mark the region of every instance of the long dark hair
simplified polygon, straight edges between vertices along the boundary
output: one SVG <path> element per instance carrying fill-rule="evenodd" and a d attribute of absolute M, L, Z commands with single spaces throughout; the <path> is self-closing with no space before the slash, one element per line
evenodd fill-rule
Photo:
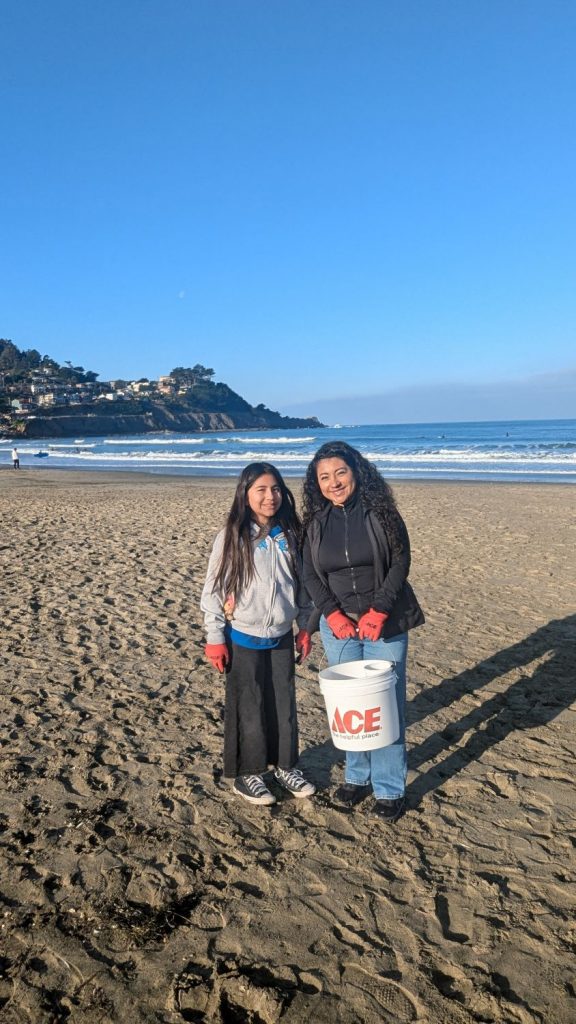
<path fill-rule="evenodd" d="M 323 496 L 318 483 L 317 474 L 318 463 L 324 459 L 341 458 L 352 471 L 357 489 L 364 504 L 374 510 L 388 534 L 394 536 L 403 546 L 405 529 L 397 509 L 395 498 L 391 488 L 372 463 L 353 447 L 344 442 L 332 441 L 320 446 L 307 468 L 303 486 L 303 528 L 305 532 L 313 518 L 331 502 Z"/>
<path fill-rule="evenodd" d="M 296 570 L 298 545 L 301 533 L 301 523 L 296 508 L 294 496 L 288 488 L 278 470 L 269 462 L 254 462 L 247 465 L 241 472 L 232 504 L 226 523 L 222 556 L 219 568 L 215 578 L 215 587 L 227 595 L 237 595 L 254 577 L 254 561 L 251 537 L 252 513 L 247 498 L 248 492 L 258 478 L 268 473 L 273 476 L 281 491 L 282 503 L 273 521 L 282 528 L 286 536 Z"/>

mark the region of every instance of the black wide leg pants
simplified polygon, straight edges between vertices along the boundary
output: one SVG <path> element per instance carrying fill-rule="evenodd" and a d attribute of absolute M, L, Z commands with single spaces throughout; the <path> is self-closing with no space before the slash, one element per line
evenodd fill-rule
<path fill-rule="evenodd" d="M 226 689 L 224 735 L 224 777 L 234 778 L 240 775 L 261 774 L 271 766 L 292 769 L 298 760 L 298 734 L 294 679 L 295 669 L 294 639 L 291 631 L 283 637 L 277 647 L 264 650 L 250 649 L 231 643 L 231 663 L 226 679 Z"/>

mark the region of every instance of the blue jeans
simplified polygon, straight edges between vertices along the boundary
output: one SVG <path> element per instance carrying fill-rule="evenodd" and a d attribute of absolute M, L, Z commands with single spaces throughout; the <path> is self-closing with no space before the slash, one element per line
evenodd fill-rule
<path fill-rule="evenodd" d="M 396 695 L 400 726 L 400 735 L 396 743 L 371 751 L 346 751 L 345 783 L 361 786 L 371 784 L 376 799 L 394 799 L 404 795 L 407 772 L 407 760 L 405 738 L 406 666 L 408 643 L 408 636 L 405 632 L 389 639 L 380 639 L 376 642 L 362 641 L 357 638 L 346 640 L 336 639 L 323 615 L 320 621 L 320 633 L 329 666 L 350 661 L 377 659 L 389 660 L 395 663 L 396 677 Z"/>

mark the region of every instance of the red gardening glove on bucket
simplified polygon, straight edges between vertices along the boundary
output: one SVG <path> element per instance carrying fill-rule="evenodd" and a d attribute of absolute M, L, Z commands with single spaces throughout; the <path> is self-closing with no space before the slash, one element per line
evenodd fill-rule
<path fill-rule="evenodd" d="M 307 658 L 311 651 L 311 639 L 309 634 L 305 629 L 301 629 L 296 636 L 295 641 L 295 645 L 298 656 L 297 663 L 299 664 Z"/>
<path fill-rule="evenodd" d="M 382 613 L 370 608 L 367 612 L 362 615 L 358 622 L 358 635 L 360 640 L 366 640 L 375 642 L 380 638 L 384 624 L 388 617 L 388 613 Z"/>
<path fill-rule="evenodd" d="M 342 640 L 356 637 L 356 625 L 346 615 L 339 610 L 336 610 L 325 617 L 332 632 L 336 638 Z"/>
<path fill-rule="evenodd" d="M 205 655 L 207 659 L 218 672 L 223 673 L 230 660 L 229 652 L 226 644 L 207 644 L 205 646 Z"/>

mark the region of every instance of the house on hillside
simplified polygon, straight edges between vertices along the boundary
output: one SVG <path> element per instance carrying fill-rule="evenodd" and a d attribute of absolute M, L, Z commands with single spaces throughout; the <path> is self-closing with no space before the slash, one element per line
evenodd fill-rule
<path fill-rule="evenodd" d="M 138 381 L 133 381 L 128 384 L 128 390 L 137 395 L 147 395 L 156 390 L 156 383 L 148 380 L 140 380 Z"/>
<path fill-rule="evenodd" d="M 159 393 L 166 395 L 174 395 L 177 390 L 177 386 L 176 381 L 169 375 L 167 376 L 160 376 L 158 379 L 157 388 Z"/>

